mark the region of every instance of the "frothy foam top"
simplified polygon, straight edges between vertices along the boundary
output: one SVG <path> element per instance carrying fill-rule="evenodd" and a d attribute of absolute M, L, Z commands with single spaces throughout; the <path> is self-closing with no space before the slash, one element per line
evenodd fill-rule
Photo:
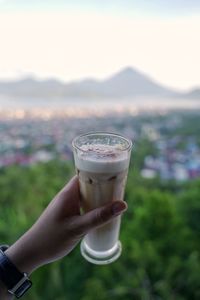
<path fill-rule="evenodd" d="M 126 151 L 122 151 L 123 149 L 120 144 L 115 146 L 109 145 L 98 144 L 94 145 L 89 144 L 87 145 L 83 145 L 79 148 L 82 149 L 75 154 L 75 164 L 78 169 L 90 172 L 103 173 L 108 173 L 119 172 L 124 170 L 128 168 L 129 164 L 129 153 Z"/>

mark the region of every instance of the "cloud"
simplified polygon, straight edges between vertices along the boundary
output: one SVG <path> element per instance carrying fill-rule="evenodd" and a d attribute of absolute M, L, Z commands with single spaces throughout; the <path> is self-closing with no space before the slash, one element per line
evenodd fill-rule
<path fill-rule="evenodd" d="M 18 11 L 23 10 L 38 10 L 36 11 L 45 10 L 50 10 L 54 9 L 62 11 L 63 10 L 70 11 L 68 10 L 83 11 L 93 11 L 105 13 L 110 13 L 111 15 L 118 14 L 128 14 L 133 15 L 137 14 L 144 15 L 176 16 L 187 15 L 200 14 L 200 0 L 192 0 L 188 1 L 180 0 L 167 1 L 159 0 L 150 1 L 142 0 L 111 0 L 107 1 L 91 0 L 72 0 L 74 1 L 66 0 L 47 0 L 43 1 L 39 0 L 0 0 L 0 3 L 5 3 L 6 9 Z"/>
<path fill-rule="evenodd" d="M 46 12 L 31 12 L 21 13 L 12 12 L 0 14 L 1 53 L 0 58 L 0 78 L 21 72 L 30 72 L 43 77 L 50 77 L 54 76 L 66 80 L 88 76 L 96 76 L 101 78 L 127 65 L 135 66 L 149 74 L 159 81 L 173 87 L 186 88 L 200 84 L 200 62 L 199 58 L 200 48 L 200 18 L 189 17 L 169 19 L 153 18 L 133 18 L 86 13 Z"/>

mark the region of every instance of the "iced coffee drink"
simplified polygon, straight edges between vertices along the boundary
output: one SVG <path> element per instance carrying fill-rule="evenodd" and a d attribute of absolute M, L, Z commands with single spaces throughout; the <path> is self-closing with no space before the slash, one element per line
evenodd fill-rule
<path fill-rule="evenodd" d="M 83 135 L 77 138 L 73 141 L 74 153 L 74 158 L 80 185 L 80 189 L 82 200 L 82 208 L 85 213 L 95 208 L 99 207 L 112 201 L 123 200 L 129 164 L 131 147 L 131 142 L 128 140 L 118 135 L 103 133 L 90 133 L 92 134 Z M 121 217 L 119 216 L 104 225 L 91 231 L 86 235 L 81 244 L 81 254 L 89 261 L 96 264 L 107 264 L 117 259 L 121 253 L 121 245 L 119 241 L 119 234 Z"/>

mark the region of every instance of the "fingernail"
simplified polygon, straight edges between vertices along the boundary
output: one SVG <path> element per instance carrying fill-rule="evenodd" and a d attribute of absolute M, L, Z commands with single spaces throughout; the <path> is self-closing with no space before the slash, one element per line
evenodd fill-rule
<path fill-rule="evenodd" d="M 127 206 L 125 202 L 120 201 L 118 202 L 113 203 L 112 208 L 113 215 L 118 215 L 127 209 Z"/>

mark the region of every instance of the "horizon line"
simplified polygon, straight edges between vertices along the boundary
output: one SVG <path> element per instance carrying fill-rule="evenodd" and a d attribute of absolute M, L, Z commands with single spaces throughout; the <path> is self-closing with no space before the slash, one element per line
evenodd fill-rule
<path fill-rule="evenodd" d="M 99 77 L 94 75 L 69 79 L 65 79 L 61 76 L 53 75 L 46 75 L 48 76 L 38 74 L 33 72 L 24 72 L 24 74 L 11 76 L 7 77 L 1 77 L 0 75 L 0 83 L 9 83 L 26 80 L 29 79 L 34 80 L 40 82 L 50 81 L 53 80 L 65 84 L 77 83 L 82 81 L 93 80 L 99 82 L 101 82 L 113 77 L 129 69 L 140 74 L 141 75 L 146 77 L 150 80 L 157 84 L 161 85 L 162 87 L 171 89 L 176 91 L 177 92 L 186 92 L 191 91 L 196 89 L 200 89 L 200 84 L 198 85 L 194 85 L 188 88 L 184 88 L 172 87 L 164 83 L 163 83 L 156 79 L 150 74 L 145 72 L 146 71 L 141 70 L 137 67 L 134 67 L 130 65 L 125 66 L 117 69 L 117 71 L 113 71 L 108 74 Z"/>

